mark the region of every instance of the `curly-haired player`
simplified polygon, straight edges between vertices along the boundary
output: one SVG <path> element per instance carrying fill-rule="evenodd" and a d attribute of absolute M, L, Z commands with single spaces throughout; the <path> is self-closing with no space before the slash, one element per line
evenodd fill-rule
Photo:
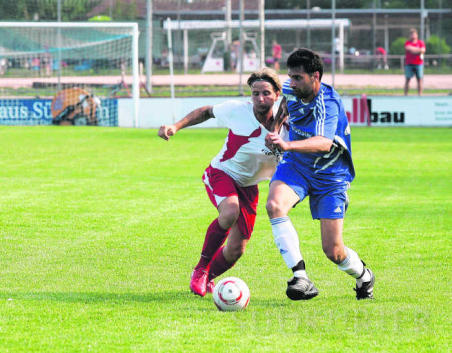
<path fill-rule="evenodd" d="M 190 288 L 193 293 L 202 296 L 213 290 L 213 279 L 226 271 L 233 266 L 243 253 L 253 231 L 258 200 L 258 182 L 271 179 L 279 159 L 279 154 L 271 151 L 265 144 L 265 137 L 271 131 L 279 131 L 280 124 L 275 127 L 274 106 L 280 95 L 281 85 L 275 70 L 265 68 L 250 75 L 247 82 L 251 89 L 251 102 L 231 100 L 217 105 L 198 108 L 173 125 L 162 125 L 157 135 L 167 140 L 179 130 L 188 126 L 199 124 L 211 118 L 219 119 L 229 130 L 223 148 L 213 159 L 203 175 L 203 179 L 209 198 L 220 214 L 208 227 L 199 261 L 191 274 Z M 222 246 L 227 238 L 227 244 Z"/>

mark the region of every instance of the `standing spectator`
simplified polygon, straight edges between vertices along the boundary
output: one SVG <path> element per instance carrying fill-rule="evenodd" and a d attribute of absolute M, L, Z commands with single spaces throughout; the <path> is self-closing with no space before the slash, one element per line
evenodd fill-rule
<path fill-rule="evenodd" d="M 404 94 L 407 95 L 409 88 L 409 83 L 414 74 L 416 75 L 418 91 L 418 94 L 421 95 L 423 88 L 423 62 L 424 64 L 423 56 L 425 52 L 426 48 L 424 42 L 418 38 L 418 34 L 416 29 L 412 28 L 410 30 L 410 38 L 405 44 L 405 49 L 406 53 L 405 58 L 405 79 Z"/>
<path fill-rule="evenodd" d="M 282 56 L 282 48 L 280 44 L 275 40 L 273 40 L 272 47 L 272 53 L 274 69 L 277 71 L 281 70 L 280 69 L 280 66 L 279 61 L 281 60 Z"/>
<path fill-rule="evenodd" d="M 238 38 L 234 38 L 230 46 L 230 59 L 231 61 L 230 66 L 232 71 L 237 71 L 239 59 L 240 51 L 240 41 Z"/>
<path fill-rule="evenodd" d="M 41 62 L 39 57 L 36 57 L 32 58 L 31 62 L 31 66 L 32 70 L 36 71 L 40 71 L 40 66 Z"/>
<path fill-rule="evenodd" d="M 4 75 L 6 72 L 8 65 L 8 60 L 5 58 L 1 58 L 0 56 L 0 75 Z"/>
<path fill-rule="evenodd" d="M 41 72 L 42 70 L 41 75 L 46 75 L 44 76 L 50 77 L 52 74 L 53 65 L 53 61 L 52 56 L 48 47 L 49 46 L 45 46 L 45 51 L 42 56 L 41 61 L 41 68 L 40 66 Z"/>

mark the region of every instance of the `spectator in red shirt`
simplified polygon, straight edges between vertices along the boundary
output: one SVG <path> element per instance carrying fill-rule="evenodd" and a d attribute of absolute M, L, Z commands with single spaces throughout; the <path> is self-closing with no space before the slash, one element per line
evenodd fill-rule
<path fill-rule="evenodd" d="M 412 77 L 416 74 L 418 93 L 421 96 L 423 88 L 423 62 L 424 64 L 423 56 L 426 50 L 424 42 L 418 38 L 418 34 L 416 29 L 412 28 L 410 30 L 410 38 L 405 44 L 405 49 L 406 53 L 405 58 L 405 79 L 404 94 L 407 95 L 409 88 L 409 83 Z"/>
<path fill-rule="evenodd" d="M 384 67 L 385 71 L 389 69 L 389 67 L 387 63 L 387 54 L 386 50 L 382 47 L 381 46 L 376 48 L 377 62 L 377 68 L 380 69 Z"/>
<path fill-rule="evenodd" d="M 272 53 L 274 69 L 277 71 L 278 71 L 280 70 L 280 66 L 279 61 L 281 60 L 282 56 L 282 48 L 280 44 L 275 40 L 273 40 L 272 47 Z"/>

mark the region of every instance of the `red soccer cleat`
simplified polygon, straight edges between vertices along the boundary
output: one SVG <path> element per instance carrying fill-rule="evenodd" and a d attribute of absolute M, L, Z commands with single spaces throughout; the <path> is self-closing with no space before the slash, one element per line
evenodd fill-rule
<path fill-rule="evenodd" d="M 215 283 L 213 279 L 209 281 L 208 282 L 206 288 L 206 292 L 209 293 L 213 293 L 214 287 L 215 287 Z"/>
<path fill-rule="evenodd" d="M 193 293 L 202 297 L 206 295 L 207 289 L 208 273 L 205 269 L 201 268 L 197 269 L 194 269 L 192 273 L 190 284 L 190 289 Z"/>

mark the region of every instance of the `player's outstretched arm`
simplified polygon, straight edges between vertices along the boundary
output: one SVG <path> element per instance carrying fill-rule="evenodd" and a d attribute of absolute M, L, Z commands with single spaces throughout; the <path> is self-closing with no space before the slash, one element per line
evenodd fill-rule
<path fill-rule="evenodd" d="M 170 137 L 174 135 L 177 131 L 186 127 L 196 125 L 201 123 L 209 119 L 214 117 L 212 110 L 213 106 L 204 106 L 193 111 L 188 114 L 183 118 L 179 121 L 172 125 L 162 125 L 158 132 L 158 136 L 168 141 Z"/>

